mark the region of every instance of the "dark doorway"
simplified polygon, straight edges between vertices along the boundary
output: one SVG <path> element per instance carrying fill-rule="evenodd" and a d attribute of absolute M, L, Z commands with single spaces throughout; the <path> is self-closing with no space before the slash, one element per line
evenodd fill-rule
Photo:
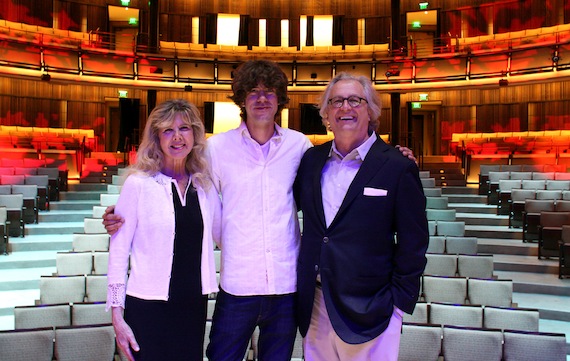
<path fill-rule="evenodd" d="M 411 117 L 411 121 L 409 125 L 409 144 L 413 150 L 418 152 L 419 155 L 428 156 L 437 154 L 437 147 L 438 141 L 436 131 L 436 111 L 413 111 Z"/>

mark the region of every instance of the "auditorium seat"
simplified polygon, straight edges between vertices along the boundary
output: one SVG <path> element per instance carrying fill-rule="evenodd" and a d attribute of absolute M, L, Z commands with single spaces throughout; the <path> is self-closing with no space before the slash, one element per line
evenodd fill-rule
<path fill-rule="evenodd" d="M 565 361 L 567 348 L 566 341 L 566 335 L 557 333 L 529 332 L 509 330 L 503 331 L 504 343 L 503 361 L 528 361 L 545 360 L 548 354 L 548 360 L 557 361 Z"/>
<path fill-rule="evenodd" d="M 417 302 L 414 309 L 413 313 L 411 314 L 404 313 L 403 322 L 410 323 L 428 323 L 429 304 L 425 302 Z"/>
<path fill-rule="evenodd" d="M 26 329 L 0 331 L 0 354 L 3 361 L 21 361 L 25 360 L 44 361 L 52 361 L 54 358 L 54 342 L 55 334 L 53 326 L 48 328 Z"/>
<path fill-rule="evenodd" d="M 93 270 L 93 257 L 91 252 L 56 252 L 56 275 L 61 276 L 65 276 L 84 275 L 91 274 Z"/>
<path fill-rule="evenodd" d="M 562 238 L 562 225 L 570 225 L 570 212 L 555 212 L 541 212 L 540 215 L 539 234 L 538 239 L 538 259 L 554 257 L 559 257 L 559 243 Z"/>
<path fill-rule="evenodd" d="M 463 277 L 445 277 L 424 275 L 422 278 L 422 288 L 423 298 L 425 302 L 439 302 L 464 304 L 467 297 L 467 279 Z"/>
<path fill-rule="evenodd" d="M 84 233 L 74 233 L 72 236 L 72 250 L 76 252 L 87 251 L 109 251 L 109 240 L 110 236 L 106 233 L 94 233 L 90 234 Z"/>
<path fill-rule="evenodd" d="M 8 253 L 8 223 L 7 225 L 8 218 L 7 207 L 4 206 L 0 206 L 0 243 L 1 243 L 0 247 L 0 251 L 3 255 L 7 255 Z"/>
<path fill-rule="evenodd" d="M 453 255 L 443 254 L 431 254 L 427 253 L 426 256 L 427 261 L 426 266 L 424 270 L 424 275 L 444 276 L 448 276 L 452 277 L 457 275 L 457 256 Z"/>
<path fill-rule="evenodd" d="M 0 194 L 0 207 L 6 207 L 7 213 L 7 218 L 10 223 L 8 225 L 8 235 L 11 237 L 24 237 L 25 233 L 24 212 L 24 199 L 23 194 L 10 194 L 6 195 Z"/>
<path fill-rule="evenodd" d="M 478 241 L 476 237 L 456 236 L 446 236 L 446 253 L 451 254 L 468 254 L 470 255 L 477 254 L 478 250 Z"/>
<path fill-rule="evenodd" d="M 85 276 L 40 276 L 40 295 L 39 304 L 54 304 L 74 302 L 84 302 L 85 298 Z"/>
<path fill-rule="evenodd" d="M 94 251 L 93 253 L 92 251 L 93 257 L 93 274 L 103 275 L 108 273 L 108 269 L 109 253 L 108 251 Z"/>
<path fill-rule="evenodd" d="M 513 282 L 512 280 L 502 279 L 485 279 L 469 278 L 467 281 L 467 292 L 470 304 L 487 306 L 510 307 L 512 306 Z"/>
<path fill-rule="evenodd" d="M 92 275 L 87 275 L 85 279 L 86 283 L 85 294 L 85 302 L 102 302 L 106 301 L 107 291 L 107 275 Z"/>
<path fill-rule="evenodd" d="M 483 327 L 483 308 L 478 305 L 468 305 L 431 302 L 429 309 L 429 323 L 434 324 L 469 327 L 475 327 L 479 328 Z"/>
<path fill-rule="evenodd" d="M 458 275 L 461 277 L 476 278 L 481 278 L 488 279 L 493 278 L 494 263 L 493 262 L 493 255 L 471 254 L 459 254 L 457 262 Z"/>
<path fill-rule="evenodd" d="M 525 209 L 523 212 L 523 242 L 538 242 L 538 229 L 540 222 L 540 213 L 543 211 L 554 211 L 555 204 L 554 200 L 537 200 L 529 199 L 525 201 Z"/>
<path fill-rule="evenodd" d="M 69 303 L 64 303 L 62 304 L 54 304 L 38 306 L 18 306 L 14 307 L 14 321 L 15 329 L 25 329 L 49 327 L 67 326 L 71 325 L 71 316 Z"/>
<path fill-rule="evenodd" d="M 442 327 L 438 325 L 416 324 L 410 324 L 404 323 L 402 326 L 402 331 L 400 339 L 400 349 L 398 357 L 398 361 L 416 361 L 420 360 L 425 361 L 438 361 L 440 357 L 442 341 Z"/>
<path fill-rule="evenodd" d="M 502 355 L 503 335 L 501 330 L 493 329 L 471 328 L 452 326 L 443 326 L 443 332 L 442 353 L 445 361 L 463 361 L 473 359 L 490 361 L 494 360 L 498 361 L 502 360 Z"/>
<path fill-rule="evenodd" d="M 443 236 L 429 236 L 429 240 L 427 252 L 430 253 L 436 253 L 441 254 L 445 253 L 445 237 Z"/>
<path fill-rule="evenodd" d="M 535 189 L 524 189 L 513 189 L 511 192 L 510 208 L 509 217 L 509 227 L 518 228 L 522 227 L 522 215 L 524 210 L 525 204 L 526 199 L 535 199 L 536 193 Z M 526 181 L 529 182 L 538 182 L 536 181 Z"/>
<path fill-rule="evenodd" d="M 107 324 L 112 322 L 111 312 L 106 312 L 105 309 L 106 305 L 105 302 L 81 302 L 77 303 L 74 303 L 70 305 L 71 313 L 71 325 L 75 326 L 84 325 Z"/>
<path fill-rule="evenodd" d="M 81 361 L 104 360 L 113 360 L 115 352 L 115 338 L 113 326 L 109 324 L 101 325 L 55 327 L 55 338 L 54 355 L 58 361 Z"/>
<path fill-rule="evenodd" d="M 483 327 L 488 328 L 492 328 L 506 330 L 515 330 L 537 332 L 539 331 L 539 313 L 538 309 L 513 308 L 509 307 L 503 307 L 485 306 L 483 310 L 484 314 L 484 320 Z"/>

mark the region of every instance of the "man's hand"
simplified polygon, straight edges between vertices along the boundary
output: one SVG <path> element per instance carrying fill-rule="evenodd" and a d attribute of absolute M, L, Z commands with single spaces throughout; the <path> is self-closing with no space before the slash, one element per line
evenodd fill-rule
<path fill-rule="evenodd" d="M 399 145 L 394 146 L 400 151 L 402 155 L 407 157 L 411 160 L 415 162 L 416 164 L 418 163 L 417 160 L 414 155 L 412 150 L 406 147 L 401 146 Z"/>
<path fill-rule="evenodd" d="M 123 224 L 124 220 L 121 216 L 114 214 L 115 205 L 107 207 L 103 216 L 103 220 L 102 222 L 108 234 L 112 235 L 118 231 Z"/>

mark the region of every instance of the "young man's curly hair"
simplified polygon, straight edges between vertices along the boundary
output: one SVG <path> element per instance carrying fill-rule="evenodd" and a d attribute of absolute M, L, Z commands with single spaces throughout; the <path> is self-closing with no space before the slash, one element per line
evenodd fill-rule
<path fill-rule="evenodd" d="M 241 116 L 244 121 L 247 121 L 247 115 L 244 110 L 245 100 L 249 92 L 260 84 L 276 93 L 278 102 L 278 110 L 277 114 L 280 114 L 281 110 L 285 107 L 289 100 L 287 93 L 288 80 L 286 75 L 280 67 L 275 62 L 264 60 L 252 60 L 244 63 L 238 67 L 234 73 L 232 85 L 233 95 L 229 97 L 233 102 L 241 108 Z"/>

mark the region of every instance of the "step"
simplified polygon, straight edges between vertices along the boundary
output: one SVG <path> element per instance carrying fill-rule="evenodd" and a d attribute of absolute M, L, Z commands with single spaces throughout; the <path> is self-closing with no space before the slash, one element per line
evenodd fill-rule
<path fill-rule="evenodd" d="M 448 208 L 455 209 L 457 213 L 471 213 L 492 214 L 497 214 L 497 206 L 487 204 L 479 203 L 448 203 Z"/>
<path fill-rule="evenodd" d="M 505 226 L 496 226 L 494 227 L 486 225 L 465 225 L 465 236 L 483 238 L 492 238 L 513 239 L 517 239 L 522 241 L 522 230 L 518 229 L 509 228 Z"/>
<path fill-rule="evenodd" d="M 57 271 L 55 265 L 52 267 L 43 267 L 24 269 L 26 270 L 18 269 L 8 269 L 0 270 L 0 291 L 11 291 L 22 290 L 39 289 L 39 280 L 42 275 L 51 275 Z"/>
<path fill-rule="evenodd" d="M 421 167 L 421 170 L 428 170 L 433 171 L 451 169 L 457 169 L 462 170 L 461 163 L 459 162 L 448 163 L 446 162 L 429 162 L 429 163 L 424 161 Z"/>
<path fill-rule="evenodd" d="M 86 191 L 99 192 L 103 193 L 107 192 L 107 186 L 106 184 L 86 183 L 72 183 L 74 184 L 69 184 L 68 189 L 68 191 Z"/>
<path fill-rule="evenodd" d="M 34 305 L 36 300 L 39 300 L 40 295 L 39 288 L 35 289 L 24 289 L 18 290 L 0 291 L 0 330 L 10 330 L 14 329 L 14 307 L 19 306 L 30 306 Z"/>
<path fill-rule="evenodd" d="M 102 192 L 88 191 L 69 191 L 60 193 L 60 201 L 74 201 L 93 200 L 97 201 L 100 200 L 100 194 L 108 192 L 106 190 Z"/>
<path fill-rule="evenodd" d="M 466 203 L 470 205 L 473 204 L 480 204 L 494 207 L 496 213 L 496 206 L 492 205 L 488 205 L 486 197 L 485 198 L 477 195 L 467 194 L 446 194 L 442 192 L 442 196 L 448 197 L 449 203 Z"/>
<path fill-rule="evenodd" d="M 461 179 L 455 179 L 457 180 L 451 179 L 442 180 L 436 179 L 436 186 L 442 187 L 445 186 L 464 186 L 465 184 L 465 180 Z"/>
<path fill-rule="evenodd" d="M 112 176 L 86 176 L 80 178 L 81 183 L 85 183 L 104 184 L 112 184 Z"/>
<path fill-rule="evenodd" d="M 24 237 L 11 237 L 9 240 L 9 256 L 14 255 L 20 252 L 39 251 L 67 251 L 72 249 L 72 239 L 73 237 L 72 232 L 65 234 L 50 234 L 28 235 Z M 79 232 L 83 232 L 83 228 Z"/>
<path fill-rule="evenodd" d="M 517 239 L 509 239 L 487 238 L 480 237 L 478 240 L 478 253 L 484 254 L 503 255 L 511 255 L 528 256 L 537 257 L 538 253 L 537 243 L 525 243 Z"/>
<path fill-rule="evenodd" d="M 472 213 L 462 212 L 456 212 L 456 219 L 459 220 L 464 221 L 466 225 L 476 225 L 499 226 L 508 226 L 508 216 L 498 216 L 491 214 Z"/>
<path fill-rule="evenodd" d="M 498 270 L 493 273 L 500 279 L 508 279 L 513 280 L 513 292 L 540 294 L 564 296 L 570 296 L 570 279 L 559 279 L 557 275 L 551 274 L 542 274 L 526 272 L 512 271 L 504 271 Z"/>
<path fill-rule="evenodd" d="M 100 200 L 84 200 L 80 201 L 74 200 L 64 200 L 66 201 L 50 202 L 50 210 L 68 211 L 79 210 L 92 210 L 93 206 L 100 205 Z"/>
<path fill-rule="evenodd" d="M 454 187 L 442 187 L 442 193 L 445 195 L 457 195 L 461 194 L 462 195 L 466 194 L 473 195 L 478 195 L 478 188 L 469 186 L 458 186 Z"/>
<path fill-rule="evenodd" d="M 55 267 L 55 260 L 58 250 L 35 250 L 33 251 L 25 251 L 13 252 L 6 256 L 0 256 L 0 270 L 15 269 L 25 270 L 32 268 L 36 268 Z"/>
<path fill-rule="evenodd" d="M 558 277 L 558 260 L 550 259 L 544 259 L 540 260 L 535 256 L 507 255 L 503 254 L 493 255 L 494 265 L 494 271 L 500 271 L 523 272 L 534 273 L 549 274 Z"/>
<path fill-rule="evenodd" d="M 50 222 L 26 225 L 25 230 L 25 235 L 35 235 L 58 234 L 58 235 L 65 234 L 70 234 L 84 231 L 84 221 L 78 221 L 76 222 Z"/>
<path fill-rule="evenodd" d="M 93 215 L 93 211 L 88 209 L 84 210 L 68 211 L 56 210 L 52 209 L 49 211 L 40 211 L 38 215 L 40 225 L 41 224 L 51 222 L 60 222 L 67 221 L 76 222 L 80 222 L 86 217 L 90 217 Z"/>

